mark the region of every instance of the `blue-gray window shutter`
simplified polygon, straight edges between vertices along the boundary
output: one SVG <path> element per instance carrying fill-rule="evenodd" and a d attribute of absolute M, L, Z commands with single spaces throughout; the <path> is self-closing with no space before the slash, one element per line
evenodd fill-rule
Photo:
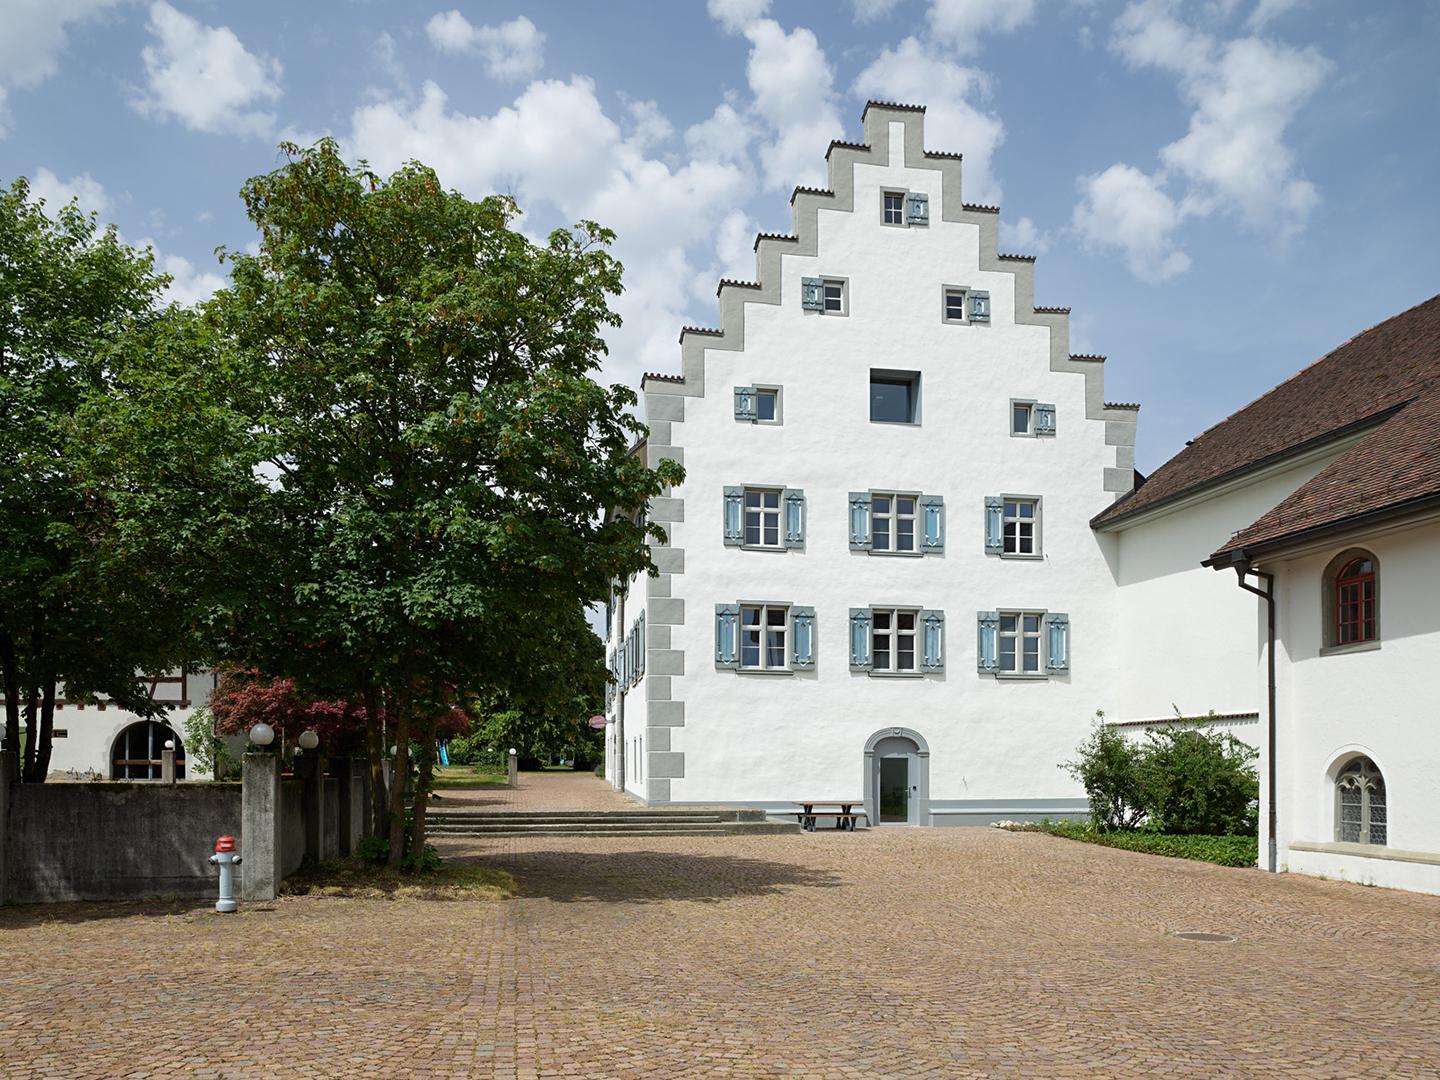
<path fill-rule="evenodd" d="M 1047 635 L 1047 669 L 1051 671 L 1063 672 L 1070 670 L 1069 635 L 1068 614 L 1051 612 L 1045 616 Z"/>
<path fill-rule="evenodd" d="M 738 420 L 755 422 L 758 418 L 758 395 L 755 387 L 734 387 L 734 417 Z"/>
<path fill-rule="evenodd" d="M 816 629 L 814 608 L 805 606 L 792 606 L 791 611 L 792 628 L 791 639 L 792 645 L 791 666 L 796 669 L 812 669 L 815 664 Z"/>
<path fill-rule="evenodd" d="M 743 488 L 738 486 L 725 486 L 724 490 L 723 505 L 723 543 L 728 546 L 740 546 L 743 541 Z"/>
<path fill-rule="evenodd" d="M 817 278 L 803 277 L 802 282 L 802 309 L 824 311 L 824 278 Z"/>
<path fill-rule="evenodd" d="M 871 546 L 871 495 L 867 492 L 849 492 L 849 545 L 852 550 L 869 550 Z"/>
<path fill-rule="evenodd" d="M 995 673 L 998 667 L 998 613 L 994 611 L 979 611 L 977 615 L 977 670 L 982 673 Z"/>
<path fill-rule="evenodd" d="M 906 196 L 905 202 L 907 222 L 912 225 L 928 225 L 929 220 L 928 203 L 928 195 L 923 193 L 909 192 Z"/>
<path fill-rule="evenodd" d="M 990 322 L 990 300 L 988 291 L 970 290 L 967 294 L 967 302 L 969 306 L 969 317 L 971 322 Z"/>
<path fill-rule="evenodd" d="M 1035 434 L 1041 436 L 1052 436 L 1056 434 L 1056 408 L 1055 404 L 1037 403 L 1034 407 L 1034 424 Z"/>
<path fill-rule="evenodd" d="M 944 639 L 944 612 L 937 610 L 922 610 L 921 615 L 922 643 L 922 668 L 928 672 L 940 672 L 945 670 Z"/>
<path fill-rule="evenodd" d="M 943 496 L 922 495 L 919 501 L 922 519 L 922 551 L 929 553 L 940 553 L 944 551 L 945 535 L 944 504 Z"/>
<path fill-rule="evenodd" d="M 805 540 L 805 502 L 803 490 L 786 488 L 783 493 L 783 543 L 786 548 L 803 548 Z"/>
<path fill-rule="evenodd" d="M 645 672 L 646 648 L 646 628 L 645 613 L 643 609 L 638 618 L 636 626 L 637 652 L 637 676 L 643 676 Z"/>
<path fill-rule="evenodd" d="M 996 496 L 986 496 L 985 500 L 984 519 L 984 535 L 985 553 L 990 554 L 1003 554 L 1003 498 Z"/>
<path fill-rule="evenodd" d="M 849 616 L 850 628 L 850 667 L 852 671 L 868 671 L 872 668 L 871 649 L 871 630 L 872 620 L 870 608 L 851 608 Z"/>
<path fill-rule="evenodd" d="M 739 668 L 738 632 L 740 609 L 738 605 L 716 604 L 715 609 L 716 630 L 715 628 L 716 668 Z"/>

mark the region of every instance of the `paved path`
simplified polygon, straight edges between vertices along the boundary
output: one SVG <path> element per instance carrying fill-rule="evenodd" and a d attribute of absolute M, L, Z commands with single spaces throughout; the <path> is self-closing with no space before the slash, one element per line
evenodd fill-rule
<path fill-rule="evenodd" d="M 522 897 L 498 903 L 289 899 L 229 918 L 163 904 L 0 909 L 0 1076 L 651 1077 L 704 1076 L 865 1077 L 1440 1076 L 1440 898 L 1220 868 L 993 830 L 897 830 L 759 837 L 447 840 L 448 854 L 483 857 L 519 875 Z M 552 798 L 610 799 L 593 779 L 565 778 Z M 1168 935 L 1184 929 L 1238 934 L 1230 944 L 1189 943 Z"/>

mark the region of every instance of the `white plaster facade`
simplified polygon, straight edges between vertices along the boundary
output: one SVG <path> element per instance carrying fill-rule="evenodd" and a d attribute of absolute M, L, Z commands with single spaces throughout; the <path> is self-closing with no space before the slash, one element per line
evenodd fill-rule
<path fill-rule="evenodd" d="M 1440 523 L 1433 518 L 1397 524 L 1390 529 L 1332 537 L 1320 544 L 1257 562 L 1257 567 L 1273 574 L 1277 609 L 1277 842 L 1279 868 L 1338 879 L 1440 894 L 1440 706 L 1440 686 L 1435 665 L 1440 653 Z M 1373 554 L 1378 574 L 1378 640 L 1355 647 L 1326 648 L 1325 570 L 1337 555 L 1356 549 Z M 1335 782 L 1337 774 L 1358 755 L 1370 759 L 1383 776 L 1387 816 L 1385 845 L 1339 843 Z M 1267 849 L 1266 823 L 1262 815 L 1261 852 Z M 1268 770 L 1262 756 L 1262 788 Z M 1258 691 L 1264 693 L 1264 667 Z"/>
<path fill-rule="evenodd" d="M 832 145 L 829 191 L 796 190 L 793 236 L 757 239 L 758 282 L 720 284 L 721 329 L 682 334 L 682 378 L 647 377 L 644 385 L 650 461 L 676 457 L 688 471 L 683 484 L 648 508 L 671 542 L 654 550 L 661 577 L 632 581 L 616 634 L 632 633 L 638 603 L 645 605 L 644 673 L 627 673 L 610 709 L 611 780 L 648 802 L 740 802 L 778 808 L 803 798 L 859 799 L 868 789 L 866 744 L 899 728 L 915 735 L 914 779 L 913 823 L 953 824 L 1084 812 L 1084 792 L 1057 767 L 1084 737 L 1097 708 L 1114 712 L 1120 680 L 1114 538 L 1093 533 L 1088 520 L 1132 484 L 1135 411 L 1103 404 L 1102 360 L 1069 356 L 1067 312 L 1033 307 L 1033 263 L 996 254 L 997 213 L 962 204 L 959 159 L 924 153 L 921 111 L 872 105 L 865 111 L 866 146 Z M 799 604 L 815 612 L 814 668 L 775 674 L 717 668 L 716 604 Z M 905 677 L 851 671 L 850 610 L 889 605 L 944 612 L 944 670 Z M 977 613 L 1010 609 L 1068 615 L 1070 668 L 1033 679 L 1003 679 L 977 668 Z M 851 549 L 847 497 L 857 491 L 906 491 L 944 498 L 944 553 L 898 557 Z M 752 551 L 724 544 L 723 498 L 726 487 L 761 485 L 804 492 L 804 547 Z M 1041 499 L 1041 557 L 1017 560 L 986 553 L 985 500 L 998 495 L 1031 495 Z M 918 423 L 872 423 L 868 393 L 872 369 L 919 373 Z M 737 421 L 733 391 L 746 386 L 780 386 L 782 423 Z M 1016 437 L 1009 428 L 1011 399 L 1055 404 L 1053 437 Z M 989 293 L 989 322 L 946 322 L 941 298 L 946 285 Z M 882 224 L 885 191 L 919 193 L 928 197 L 928 224 Z M 808 278 L 844 280 L 844 314 L 819 313 L 802 307 L 802 281 Z M 606 647 L 623 656 L 624 643 L 614 634 Z"/>

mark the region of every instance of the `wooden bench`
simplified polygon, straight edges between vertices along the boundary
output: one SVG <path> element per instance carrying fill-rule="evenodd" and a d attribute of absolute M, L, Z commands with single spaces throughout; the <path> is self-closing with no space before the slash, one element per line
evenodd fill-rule
<path fill-rule="evenodd" d="M 815 831 L 817 817 L 834 817 L 836 830 L 854 831 L 857 821 L 867 817 L 864 811 L 854 811 L 853 807 L 860 805 L 861 800 L 798 800 L 795 805 L 800 806 L 801 810 L 785 812 L 784 816 L 795 816 L 802 827 L 807 831 Z"/>

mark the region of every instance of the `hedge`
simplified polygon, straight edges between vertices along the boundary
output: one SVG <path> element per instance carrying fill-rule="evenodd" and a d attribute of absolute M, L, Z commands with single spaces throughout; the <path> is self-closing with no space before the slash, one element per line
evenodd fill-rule
<path fill-rule="evenodd" d="M 1086 824 L 1074 822 L 1045 822 L 1015 827 L 1016 831 L 1036 831 L 1059 837 L 1140 852 L 1208 862 L 1223 866 L 1251 867 L 1258 864 L 1258 839 L 1253 836 L 1229 835 L 1185 835 L 1130 831 L 1099 831 Z"/>

